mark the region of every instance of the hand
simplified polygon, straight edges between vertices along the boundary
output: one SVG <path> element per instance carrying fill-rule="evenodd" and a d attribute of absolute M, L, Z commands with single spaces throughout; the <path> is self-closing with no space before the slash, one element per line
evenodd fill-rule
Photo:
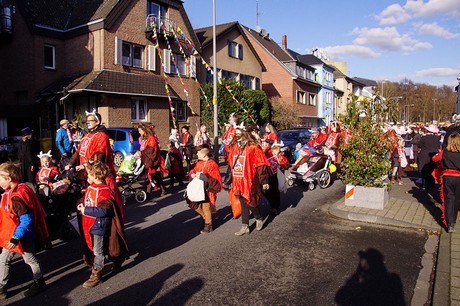
<path fill-rule="evenodd" d="M 63 153 L 62 155 L 63 157 L 67 156 L 67 153 Z"/>
<path fill-rule="evenodd" d="M 198 176 L 194 173 L 191 173 L 190 176 L 192 179 Z"/>
<path fill-rule="evenodd" d="M 78 171 L 82 170 L 86 167 L 83 165 L 78 165 L 78 167 L 77 165 L 75 169 Z"/>
<path fill-rule="evenodd" d="M 12 243 L 13 242 L 8 242 L 7 247 L 6 245 L 7 249 L 12 249 L 16 247 L 16 244 Z"/>
<path fill-rule="evenodd" d="M 67 171 L 71 168 L 71 165 L 67 165 L 63 168 Z"/>
<path fill-rule="evenodd" d="M 32 173 L 34 170 L 34 166 L 30 166 L 32 167 L 30 168 Z"/>
<path fill-rule="evenodd" d="M 270 186 L 268 185 L 270 184 L 264 184 L 263 183 L 262 188 L 264 191 L 268 190 Z"/>
<path fill-rule="evenodd" d="M 81 203 L 77 205 L 77 210 L 81 212 L 83 215 L 85 207 L 82 203 Z"/>

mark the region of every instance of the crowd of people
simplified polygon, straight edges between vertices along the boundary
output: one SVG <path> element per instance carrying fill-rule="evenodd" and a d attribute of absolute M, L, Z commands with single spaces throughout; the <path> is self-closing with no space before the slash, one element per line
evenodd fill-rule
<path fill-rule="evenodd" d="M 15 253 L 20 253 L 33 272 L 33 283 L 24 295 L 33 296 L 46 289 L 43 273 L 35 253 L 37 248 L 50 242 L 43 209 L 36 195 L 48 187 L 52 190 L 58 181 L 70 173 L 81 183 L 84 191 L 81 198 L 75 203 L 83 247 L 83 261 L 92 271 L 82 286 L 91 289 L 100 283 L 106 258 L 113 262 L 111 271 L 114 275 L 119 272 L 129 253 L 128 245 L 124 231 L 124 200 L 117 186 L 112 147 L 100 114 L 94 111 L 85 113 L 87 132 L 72 127 L 67 119 L 61 120 L 56 136 L 56 145 L 59 157 L 53 158 L 51 152 L 39 152 L 30 128 L 23 128 L 18 154 L 19 163 L 7 162 L 0 165 L 0 186 L 4 191 L 1 198 L 0 219 L 2 226 L 0 230 L 0 298 L 6 298 L 10 263 Z M 271 215 L 276 216 L 281 212 L 281 196 L 286 190 L 285 172 L 308 161 L 313 154 L 327 155 L 332 162 L 339 166 L 342 159 L 341 146 L 345 145 L 350 134 L 336 121 L 312 131 L 311 137 L 307 143 L 298 143 L 293 153 L 297 162 L 292 166 L 284 155 L 285 146 L 278 138 L 276 130 L 270 122 L 263 126 L 263 134 L 257 125 L 247 127 L 232 113 L 229 117 L 219 152 L 227 166 L 226 174 L 222 177 L 217 156 L 213 156 L 212 142 L 205 125 L 198 126 L 196 136 L 191 134 L 188 126 L 183 126 L 180 134 L 177 128 L 172 129 L 166 147 L 166 156 L 162 156 L 160 143 L 153 124 L 138 124 L 140 148 L 133 156 L 144 164 L 148 183 L 145 191 L 151 196 L 157 189 L 162 197 L 177 183 L 183 186 L 186 179 L 198 181 L 198 184 L 188 184 L 186 201 L 202 220 L 200 233 L 209 235 L 213 230 L 213 217 L 216 212 L 217 194 L 224 188 L 231 203 L 234 218 L 241 217 L 241 227 L 234 235 L 241 236 L 251 233 L 250 219 L 251 213 L 255 220 L 255 230 L 260 231 L 264 226 L 262 213 L 259 206 L 263 197 L 269 202 Z M 389 174 L 390 182 L 402 184 L 401 178 L 405 170 L 411 169 L 420 172 L 422 189 L 432 191 L 439 183 L 443 205 L 443 218 L 448 232 L 454 232 L 460 198 L 460 115 L 453 115 L 453 122 L 445 131 L 441 131 L 437 124 L 424 125 L 404 124 L 388 125 L 385 132 L 394 147 L 388 154 L 392 170 Z M 169 189 L 165 184 L 165 175 L 169 176 Z M 35 191 L 27 181 L 39 187 Z"/>

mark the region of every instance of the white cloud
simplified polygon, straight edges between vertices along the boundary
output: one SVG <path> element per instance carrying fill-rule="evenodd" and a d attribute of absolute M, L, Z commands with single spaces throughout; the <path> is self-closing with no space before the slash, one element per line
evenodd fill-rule
<path fill-rule="evenodd" d="M 383 50 L 392 51 L 414 51 L 420 49 L 427 49 L 432 48 L 431 44 L 427 42 L 421 42 L 412 38 L 408 34 L 401 35 L 395 27 L 387 27 L 383 28 L 355 28 L 352 33 L 358 35 L 356 39 L 352 42 L 359 45 L 375 46 Z"/>
<path fill-rule="evenodd" d="M 382 11 L 376 18 L 382 25 L 388 25 L 392 24 L 403 23 L 409 20 L 411 17 L 403 7 L 402 7 L 398 4 L 392 4 Z"/>
<path fill-rule="evenodd" d="M 448 39 L 456 38 L 460 36 L 458 33 L 452 33 L 450 32 L 446 29 L 440 26 L 435 22 L 428 24 L 416 24 L 415 27 L 417 28 L 418 32 L 422 34 L 426 34 L 440 37 Z"/>
<path fill-rule="evenodd" d="M 458 0 L 429 0 L 427 3 L 422 0 L 408 0 L 404 8 L 412 13 L 415 17 L 422 17 L 433 16 L 441 14 L 448 14 L 456 16 L 460 15 L 460 5 Z"/>
<path fill-rule="evenodd" d="M 457 77 L 460 75 L 460 69 L 458 68 L 427 68 L 429 69 L 417 70 L 414 76 L 417 77 L 444 77 L 448 76 Z"/>
<path fill-rule="evenodd" d="M 325 54 L 330 58 L 335 60 L 342 59 L 344 55 L 348 55 L 365 58 L 375 58 L 381 55 L 368 47 L 355 45 L 338 45 L 336 46 L 331 46 L 320 48 L 318 51 L 323 54 Z"/>
<path fill-rule="evenodd" d="M 460 5 L 458 0 L 429 0 L 426 2 L 423 0 L 407 0 L 406 4 L 402 6 L 398 4 L 392 4 L 385 8 L 380 14 L 375 17 L 381 25 L 386 25 L 402 23 L 414 18 L 444 15 L 460 16 Z"/>

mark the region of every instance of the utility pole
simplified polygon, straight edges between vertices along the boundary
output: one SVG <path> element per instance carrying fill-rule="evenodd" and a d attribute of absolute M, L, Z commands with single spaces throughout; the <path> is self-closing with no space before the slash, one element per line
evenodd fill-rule
<path fill-rule="evenodd" d="M 458 79 L 457 80 L 459 84 L 457 85 L 455 89 L 457 92 L 457 98 L 456 109 L 456 113 L 459 114 L 460 112 L 460 76 L 456 78 Z"/>

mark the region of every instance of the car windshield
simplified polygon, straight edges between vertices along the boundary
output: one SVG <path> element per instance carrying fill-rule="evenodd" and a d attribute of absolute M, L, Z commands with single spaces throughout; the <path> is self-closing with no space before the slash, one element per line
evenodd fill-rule
<path fill-rule="evenodd" d="M 279 138 L 284 141 L 295 140 L 296 142 L 299 138 L 299 133 L 297 132 L 280 132 L 278 135 Z"/>

